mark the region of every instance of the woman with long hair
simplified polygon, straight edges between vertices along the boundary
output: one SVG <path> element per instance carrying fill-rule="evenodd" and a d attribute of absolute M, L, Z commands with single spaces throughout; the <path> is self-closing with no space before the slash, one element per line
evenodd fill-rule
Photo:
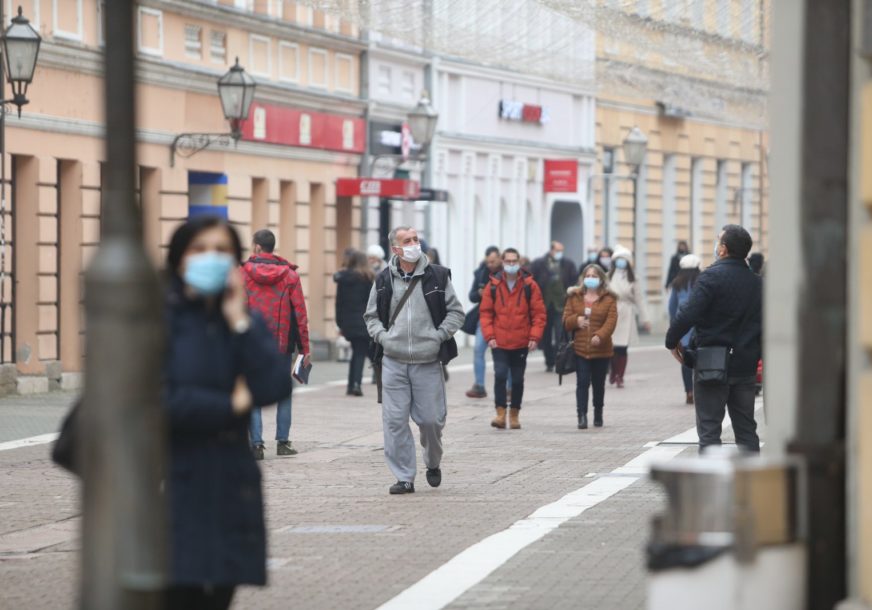
<path fill-rule="evenodd" d="M 637 284 L 633 266 L 633 257 L 631 251 L 618 245 L 614 251 L 611 270 L 609 274 L 610 287 L 618 300 L 618 322 L 613 336 L 614 350 L 611 366 L 610 382 L 620 388 L 624 388 L 624 377 L 628 360 L 628 348 L 638 342 L 637 316 L 643 328 L 650 331 L 650 323 L 648 319 L 644 301 L 644 289 Z"/>
<path fill-rule="evenodd" d="M 169 471 L 166 484 L 170 508 L 170 572 L 165 608 L 228 608 L 237 584 L 264 585 L 266 581 L 266 542 L 260 472 L 250 449 L 248 429 L 252 406 L 270 405 L 291 395 L 291 374 L 263 320 L 249 314 L 246 291 L 239 266 L 243 252 L 237 232 L 224 220 L 215 216 L 199 216 L 182 225 L 172 236 L 168 251 L 167 342 L 164 397 L 169 429 Z"/>
<path fill-rule="evenodd" d="M 361 385 L 364 365 L 368 351 L 369 337 L 363 317 L 375 275 L 365 253 L 354 250 L 347 259 L 345 268 L 334 274 L 334 280 L 337 284 L 337 291 L 335 303 L 335 319 L 341 333 L 351 344 L 352 354 L 349 364 L 347 395 L 356 396 L 363 396 Z"/>
<path fill-rule="evenodd" d="M 691 254 L 687 254 L 680 259 L 679 266 L 679 271 L 670 285 L 671 291 L 668 307 L 671 324 L 680 308 L 688 298 L 700 273 L 700 260 L 698 256 Z M 686 404 L 690 405 L 694 404 L 693 385 L 693 369 L 681 363 L 683 381 L 686 397 Z M 681 340 L 681 344 L 684 349 L 688 348 L 693 331 L 691 329 Z"/>
<path fill-rule="evenodd" d="M 602 428 L 606 377 L 613 352 L 612 336 L 618 320 L 617 300 L 610 290 L 606 272 L 597 264 L 588 264 L 580 276 L 579 285 L 569 288 L 563 314 L 563 324 L 566 331 L 572 335 L 576 361 L 577 384 L 576 393 L 577 429 L 588 429 L 587 413 L 588 409 L 589 389 L 593 389 L 594 426 Z"/>

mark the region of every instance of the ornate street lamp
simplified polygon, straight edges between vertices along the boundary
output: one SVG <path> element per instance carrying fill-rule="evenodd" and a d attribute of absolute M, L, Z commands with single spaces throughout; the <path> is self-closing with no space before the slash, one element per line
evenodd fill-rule
<path fill-rule="evenodd" d="M 428 92 L 424 91 L 415 108 L 409 113 L 407 118 L 410 130 L 415 141 L 420 144 L 423 149 L 427 148 L 431 142 L 434 136 L 439 115 L 431 104 Z"/>
<path fill-rule="evenodd" d="M 28 103 L 26 96 L 27 88 L 32 81 L 36 65 L 41 42 L 41 37 L 22 14 L 22 8 L 19 6 L 17 16 L 13 18 L 2 39 L 2 46 L 6 75 L 12 86 L 13 92 L 13 98 L 11 102 L 17 106 L 19 118 L 22 106 Z"/>
<path fill-rule="evenodd" d="M 630 132 L 624 140 L 622 146 L 624 154 L 624 159 L 626 163 L 634 168 L 634 173 L 637 173 L 645 158 L 647 150 L 648 140 L 644 133 L 637 127 L 633 127 Z"/>
<path fill-rule="evenodd" d="M 241 123 L 248 119 L 250 107 L 254 98 L 256 82 L 241 66 L 237 57 L 234 65 L 218 80 L 217 87 L 220 101 L 225 118 L 230 124 L 231 131 L 227 133 L 214 134 L 206 133 L 183 133 L 175 137 L 171 146 L 170 159 L 170 167 L 174 166 L 174 161 L 176 154 L 186 159 L 216 143 L 227 147 L 231 141 L 235 144 L 241 137 Z"/>

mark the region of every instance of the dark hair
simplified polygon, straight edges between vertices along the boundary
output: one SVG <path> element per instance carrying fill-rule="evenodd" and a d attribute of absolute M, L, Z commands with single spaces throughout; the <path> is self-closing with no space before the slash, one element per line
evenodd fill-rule
<path fill-rule="evenodd" d="M 614 253 L 613 249 L 607 246 L 603 246 L 605 247 L 600 248 L 597 253 L 597 258 L 598 258 L 605 252 L 607 252 L 609 257 L 612 257 Z"/>
<path fill-rule="evenodd" d="M 748 258 L 748 263 L 751 270 L 758 275 L 761 274 L 764 263 L 764 257 L 762 253 L 757 252 L 752 254 Z"/>
<path fill-rule="evenodd" d="M 629 260 L 625 258 L 627 265 L 626 270 L 627 278 L 630 283 L 635 283 L 635 275 L 632 264 Z M 613 259 L 611 270 L 609 270 L 608 275 L 609 279 L 611 280 L 617 270 L 617 267 Z"/>
<path fill-rule="evenodd" d="M 171 238 L 168 250 L 167 261 L 167 268 L 171 276 L 178 278 L 181 264 L 184 255 L 194 238 L 203 231 L 217 227 L 222 227 L 226 229 L 231 238 L 234 257 L 237 263 L 242 263 L 242 245 L 237 231 L 223 218 L 213 215 L 200 215 L 192 218 L 176 229 Z"/>
<path fill-rule="evenodd" d="M 680 240 L 677 245 L 677 249 L 680 250 L 683 246 L 689 253 L 689 246 L 687 241 L 683 240 Z"/>
<path fill-rule="evenodd" d="M 751 237 L 747 230 L 740 225 L 730 224 L 722 228 L 723 233 L 720 242 L 726 247 L 729 257 L 745 260 L 750 252 L 753 242 Z"/>
<path fill-rule="evenodd" d="M 518 250 L 510 247 L 503 250 L 501 257 L 504 258 L 506 254 L 513 254 L 517 255 L 520 260 L 520 254 Z"/>
<path fill-rule="evenodd" d="M 375 275 L 369 264 L 367 255 L 363 252 L 352 249 L 346 256 L 346 270 L 357 273 L 369 281 L 373 281 Z"/>
<path fill-rule="evenodd" d="M 681 269 L 673 280 L 670 286 L 673 290 L 682 290 L 686 288 L 692 288 L 696 280 L 701 272 L 700 272 L 699 268 L 693 268 L 689 269 Z"/>
<path fill-rule="evenodd" d="M 260 246 L 264 252 L 271 253 L 275 250 L 276 240 L 274 233 L 266 228 L 255 232 L 253 236 L 253 243 L 258 246 Z"/>
<path fill-rule="evenodd" d="M 437 248 L 432 247 L 428 250 L 427 255 L 432 263 L 437 265 L 441 265 L 441 262 Z"/>
<path fill-rule="evenodd" d="M 486 249 L 485 254 L 485 258 L 486 258 L 492 254 L 495 253 L 500 256 L 500 251 L 498 247 L 494 245 L 491 245 Z"/>

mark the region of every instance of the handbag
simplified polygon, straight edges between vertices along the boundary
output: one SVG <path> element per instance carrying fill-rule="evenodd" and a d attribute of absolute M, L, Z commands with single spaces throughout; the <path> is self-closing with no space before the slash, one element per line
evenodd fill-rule
<path fill-rule="evenodd" d="M 80 397 L 66 415 L 63 420 L 58 438 L 52 447 L 51 456 L 53 462 L 73 474 L 81 477 L 81 469 L 77 459 L 77 447 L 80 442 L 80 425 L 78 420 L 82 402 Z"/>
<path fill-rule="evenodd" d="M 734 346 L 705 346 L 696 348 L 690 358 L 691 365 L 696 373 L 696 381 L 703 385 L 715 385 L 729 383 L 729 368 L 731 357 L 734 351 Z M 732 344 L 735 344 L 739 333 L 749 318 L 751 311 L 750 307 L 743 316 L 734 334 Z"/>
<path fill-rule="evenodd" d="M 461 330 L 465 333 L 471 335 L 476 335 L 480 319 L 480 314 L 479 305 L 476 305 L 467 312 Z"/>
<path fill-rule="evenodd" d="M 567 375 L 576 371 L 576 362 L 577 356 L 574 349 L 574 343 L 575 331 L 574 329 L 568 341 L 564 332 L 563 338 L 557 350 L 555 358 L 555 371 L 559 378 L 559 385 L 562 385 L 562 376 Z"/>
<path fill-rule="evenodd" d="M 377 403 L 382 404 L 382 362 L 384 354 L 383 346 L 372 340 L 370 347 L 370 356 L 377 387 Z M 399 301 L 397 307 L 391 317 L 385 330 L 388 331 L 394 324 L 400 312 L 403 308 L 420 280 L 422 276 L 416 276 L 412 279 L 408 288 Z M 455 343 L 455 356 L 457 347 Z M 440 347 L 440 357 L 442 350 Z"/>

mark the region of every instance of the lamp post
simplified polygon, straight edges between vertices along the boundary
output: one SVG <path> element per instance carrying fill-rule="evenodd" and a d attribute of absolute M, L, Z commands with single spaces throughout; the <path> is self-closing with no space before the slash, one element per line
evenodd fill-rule
<path fill-rule="evenodd" d="M 256 81 L 240 66 L 238 56 L 234 65 L 217 82 L 219 98 L 225 118 L 229 122 L 231 130 L 227 133 L 183 133 L 176 136 L 171 144 L 170 159 L 170 166 L 174 167 L 174 159 L 177 154 L 182 157 L 188 158 L 216 143 L 227 146 L 231 141 L 235 144 L 241 137 L 241 124 L 248 118 L 256 87 Z"/>
<path fill-rule="evenodd" d="M 5 131 L 7 104 L 15 104 L 20 118 L 22 106 L 29 102 L 26 96 L 27 89 L 33 78 L 41 42 L 41 37 L 24 16 L 20 6 L 17 15 L 13 18 L 11 24 L 5 31 L 2 38 L 2 59 L 3 67 L 0 71 L 0 96 L 5 94 L 5 78 L 12 84 L 13 98 L 0 101 L 0 170 L 0 363 L 5 359 L 6 315 L 7 306 L 5 293 L 6 265 L 6 229 L 7 209 L 6 194 Z M 0 24 L 5 23 L 4 3 L 0 2 Z"/>

